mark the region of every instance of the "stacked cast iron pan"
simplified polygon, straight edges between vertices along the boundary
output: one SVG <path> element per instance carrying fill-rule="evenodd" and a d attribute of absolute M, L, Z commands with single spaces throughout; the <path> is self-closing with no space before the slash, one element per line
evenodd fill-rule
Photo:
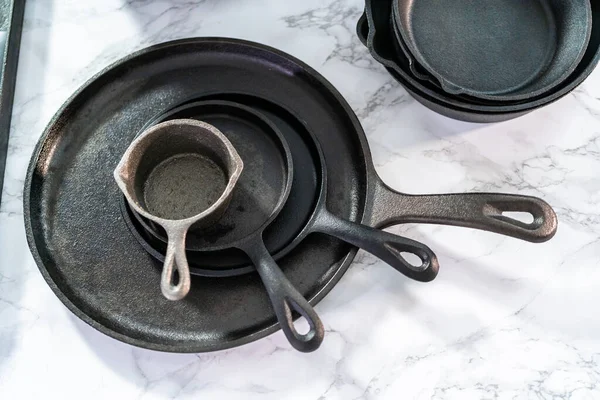
<path fill-rule="evenodd" d="M 469 0 L 452 0 L 439 7 L 437 2 L 430 0 L 366 0 L 365 12 L 358 23 L 357 30 L 359 38 L 372 54 L 414 98 L 432 110 L 452 118 L 473 122 L 497 122 L 515 118 L 551 103 L 572 91 L 588 77 L 600 60 L 600 2 L 585 0 L 566 2 L 555 0 L 540 0 L 524 2 L 517 0 L 487 0 L 478 2 Z"/>
<path fill-rule="evenodd" d="M 282 325 L 293 346 L 302 351 L 316 350 L 323 338 L 323 328 L 311 308 L 330 291 L 350 265 L 359 246 L 374 254 L 410 278 L 426 282 L 434 279 L 438 271 L 436 256 L 422 244 L 381 231 L 383 227 L 401 223 L 434 223 L 482 229 L 533 242 L 549 241 L 557 229 L 556 215 L 548 204 L 534 197 L 498 194 L 405 195 L 388 188 L 376 175 L 363 129 L 345 100 L 322 76 L 302 62 L 280 51 L 256 43 L 224 38 L 198 38 L 170 42 L 144 49 L 105 69 L 74 94 L 51 121 L 34 152 L 27 175 L 24 196 L 25 223 L 30 248 L 46 281 L 68 308 L 93 327 L 113 337 L 136 346 L 171 352 L 203 352 L 233 347 L 259 339 L 277 330 Z M 111 175 L 129 144 L 147 128 L 164 121 L 183 118 L 202 120 L 218 127 L 238 150 L 245 166 L 226 214 L 212 229 L 188 236 L 186 251 L 193 275 L 190 293 L 181 301 L 167 301 L 160 293 L 160 275 L 165 252 L 165 232 L 130 208 Z M 271 290 L 283 281 L 309 302 L 300 308 L 298 298 L 290 297 L 283 316 L 272 302 Z M 238 241 L 255 231 L 267 219 L 270 223 L 261 234 L 267 253 L 257 256 L 239 250 Z M 252 264 L 272 256 L 283 275 L 262 276 Z M 298 335 L 292 325 L 293 309 L 310 320 L 309 335 Z M 529 225 L 509 218 L 505 212 L 528 212 L 535 217 Z M 412 266 L 401 253 L 416 253 L 423 265 Z M 270 222 L 274 209 L 280 212 Z"/>

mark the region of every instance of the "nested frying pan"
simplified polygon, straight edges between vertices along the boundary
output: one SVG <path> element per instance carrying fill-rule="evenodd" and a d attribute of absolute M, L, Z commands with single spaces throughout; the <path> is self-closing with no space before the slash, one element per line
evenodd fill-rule
<path fill-rule="evenodd" d="M 279 150 L 273 145 L 268 132 L 248 118 L 244 118 L 248 113 L 236 112 L 235 102 L 227 101 L 228 107 L 220 107 L 212 101 L 208 101 L 193 108 L 184 107 L 178 112 L 162 113 L 147 123 L 144 130 L 162 120 L 183 117 L 205 121 L 224 132 L 245 161 L 245 173 L 240 177 L 239 190 L 234 191 L 231 205 L 221 219 L 212 227 L 200 232 L 190 232 L 186 242 L 186 249 L 192 275 L 208 277 L 229 277 L 242 275 L 255 271 L 254 266 L 248 263 L 247 255 L 230 250 L 229 245 L 245 233 L 252 231 L 256 227 L 255 219 L 260 217 L 264 208 L 274 204 L 279 196 L 280 183 L 284 179 L 279 168 L 265 168 L 265 165 L 278 165 L 282 158 Z M 310 216 L 317 198 L 318 175 L 314 160 L 318 155 L 303 124 L 285 110 L 257 98 L 253 98 L 251 108 L 248 101 L 245 107 L 258 113 L 275 125 L 286 141 L 291 152 L 294 170 L 293 181 L 288 200 L 277 217 L 265 231 L 263 238 L 270 253 L 275 254 L 288 245 L 303 228 Z M 123 199 L 121 203 L 124 218 L 133 234 L 147 251 L 159 261 L 163 261 L 166 250 L 166 232 L 160 227 L 131 211 Z"/>
<path fill-rule="evenodd" d="M 263 163 L 262 169 L 269 169 L 272 174 L 269 181 L 265 182 L 269 188 L 266 194 L 255 176 L 248 186 L 240 184 L 236 189 L 238 198 L 243 197 L 247 208 L 251 204 L 255 206 L 254 212 L 244 214 L 243 225 L 239 224 L 228 231 L 235 231 L 233 236 L 223 232 L 220 237 L 227 236 L 227 241 L 220 240 L 217 245 L 206 245 L 209 250 L 218 251 L 237 249 L 245 253 L 254 265 L 264 284 L 281 327 L 293 347 L 301 351 L 314 351 L 319 347 L 323 339 L 324 329 L 322 323 L 313 308 L 288 280 L 270 254 L 265 245 L 263 237 L 264 231 L 277 217 L 286 203 L 291 190 L 294 172 L 291 154 L 287 143 L 275 125 L 251 109 L 244 106 L 215 101 L 205 103 L 201 106 L 202 112 L 221 122 L 220 127 L 224 136 L 237 129 L 246 132 L 256 129 L 262 133 L 262 141 L 257 147 L 269 148 L 272 157 L 249 161 Z M 306 319 L 310 327 L 309 332 L 302 334 L 298 333 L 293 323 L 291 311 L 296 311 Z M 254 150 L 248 142 L 252 138 L 249 134 L 246 140 L 236 142 L 237 149 L 245 155 Z M 259 154 L 249 154 L 254 158 Z M 235 211 L 240 212 L 239 204 Z M 176 109 L 172 114 L 178 114 Z"/>
<path fill-rule="evenodd" d="M 369 50 L 371 54 L 378 62 L 382 63 L 394 78 L 403 85 L 410 94 L 427 107 L 441 114 L 452 118 L 474 122 L 486 123 L 503 121 L 521 116 L 555 101 L 566 95 L 582 83 L 594 70 L 600 59 L 600 2 L 596 1 L 592 2 L 592 33 L 589 45 L 582 60 L 573 73 L 561 84 L 549 92 L 535 98 L 516 102 L 505 102 L 501 103 L 462 95 L 449 95 L 436 85 L 416 79 L 411 75 L 407 59 L 402 52 L 395 51 L 393 44 L 394 40 L 390 25 L 390 19 L 392 15 L 392 0 L 383 0 L 379 1 L 365 0 L 365 14 L 359 21 L 357 25 L 358 36 Z"/>
<path fill-rule="evenodd" d="M 205 352 L 235 347 L 264 337 L 280 329 L 277 319 L 258 274 L 246 274 L 225 279 L 192 277 L 192 288 L 185 300 L 173 303 L 156 294 L 156 288 L 160 280 L 159 264 L 134 238 L 122 216 L 120 206 L 122 195 L 112 180 L 112 172 L 123 152 L 142 128 L 156 116 L 191 99 L 218 95 L 253 108 L 267 104 L 267 109 L 288 122 L 290 114 L 312 133 L 321 147 L 327 171 L 327 210 L 339 218 L 376 227 L 411 221 L 454 224 L 503 231 L 517 229 L 513 234 L 535 241 L 547 240 L 555 233 L 556 219 L 550 207 L 541 200 L 490 195 L 415 197 L 395 193 L 381 183 L 374 169 L 365 133 L 351 108 L 337 90 L 313 69 L 288 54 L 260 44 L 227 38 L 195 38 L 166 43 L 141 50 L 112 65 L 93 78 L 68 100 L 48 125 L 32 156 L 24 188 L 24 218 L 29 246 L 42 275 L 59 299 L 82 320 L 104 333 L 127 343 L 156 350 L 178 352 Z M 316 304 L 337 284 L 355 257 L 357 248 L 319 233 L 307 237 L 278 262 L 288 279 L 311 304 Z M 521 202 L 518 210 L 531 208 L 540 216 L 534 223 L 523 227 L 501 220 L 500 211 L 514 206 L 515 199 Z M 490 201 L 504 199 L 508 202 L 495 204 Z"/>
<path fill-rule="evenodd" d="M 238 222 L 230 231 L 235 241 L 231 242 L 232 236 L 225 235 L 229 241 L 225 241 L 218 237 L 219 245 L 208 245 L 207 242 L 214 234 L 185 246 L 197 253 L 202 253 L 228 250 L 232 248 L 242 250 L 251 260 L 264 282 L 283 330 L 294 347 L 302 351 L 312 351 L 318 348 L 323 339 L 323 326 L 313 309 L 288 281 L 279 269 L 264 243 L 263 235 L 266 228 L 276 219 L 287 200 L 292 187 L 293 163 L 290 150 L 287 143 L 273 124 L 256 111 L 237 103 L 213 100 L 197 102 L 178 107 L 159 118 L 155 123 L 192 118 L 215 123 L 225 136 L 248 134 L 236 141 L 236 147 L 241 154 L 247 154 L 250 162 L 257 162 L 262 170 L 281 170 L 280 179 L 272 179 L 269 183 L 277 201 L 275 205 L 265 204 L 264 194 L 261 187 L 257 187 L 257 175 L 250 171 L 249 186 L 242 186 L 243 181 L 239 182 L 237 197 L 245 197 L 246 207 L 251 203 L 259 205 L 258 211 L 243 214 L 243 227 Z M 357 246 L 362 247 L 390 263 L 395 268 L 409 277 L 422 281 L 428 281 L 434 279 L 438 269 L 436 257 L 426 246 L 411 240 L 347 221 L 328 216 L 330 224 L 336 227 L 329 229 L 329 224 L 323 224 L 322 233 L 332 233 L 339 238 Z M 261 132 L 269 134 L 276 145 L 269 153 L 279 153 L 281 162 L 275 164 L 272 157 L 263 157 L 269 150 L 264 144 L 258 146 L 251 141 L 258 139 L 257 135 L 251 136 L 244 126 L 253 125 Z M 296 311 L 306 318 L 310 326 L 309 333 L 300 335 L 293 325 L 291 311 Z M 157 228 L 135 211 L 131 210 L 136 219 L 151 234 L 166 244 L 169 240 L 164 234 L 156 233 Z M 287 247 L 278 257 L 283 257 L 312 231 L 305 229 Z M 423 261 L 418 269 L 403 258 L 402 253 L 413 253 Z M 320 174 L 322 182 L 326 179 L 323 160 L 320 155 Z M 325 185 L 321 184 L 321 196 L 324 200 Z M 325 212 L 320 202 L 317 210 Z M 313 147 L 319 151 L 317 143 L 313 141 Z M 240 212 L 237 206 L 232 213 Z M 274 211 L 265 213 L 265 209 Z M 247 170 L 241 174 L 248 174 Z M 315 211 L 313 219 L 317 216 Z"/>
<path fill-rule="evenodd" d="M 316 232 L 324 233 L 361 248 L 375 255 L 389 264 L 398 271 L 413 279 L 424 282 L 433 280 L 437 274 L 439 268 L 436 256 L 430 249 L 418 242 L 337 217 L 326 209 L 327 173 L 324 157 L 317 141 L 307 130 L 311 147 L 316 154 L 315 160 L 317 169 L 318 194 L 313 212 L 303 229 L 296 236 L 284 249 L 275 255 L 275 260 L 285 256 L 310 234 Z M 248 110 L 245 106 L 229 101 L 220 101 L 211 100 L 194 102 L 175 108 L 157 119 L 152 123 L 161 123 L 174 119 L 190 118 L 195 119 L 213 121 L 215 114 L 239 117 L 240 110 Z M 164 249 L 168 241 L 167 236 L 156 226 L 133 210 L 129 211 L 147 233 L 162 242 Z M 193 240 L 186 246 L 187 254 L 194 253 L 201 261 L 203 253 L 214 251 L 215 247 L 208 247 Z M 403 257 L 402 253 L 410 253 L 416 255 L 422 263 L 416 267 Z M 228 129 L 223 131 L 226 136 L 240 134 Z M 263 168 L 271 169 L 270 165 L 263 165 Z M 300 186 L 299 190 L 305 189 Z"/>
<path fill-rule="evenodd" d="M 394 20 L 409 54 L 435 78 L 446 92 L 452 94 L 464 94 L 484 99 L 500 101 L 515 101 L 533 98 L 548 91 L 561 83 L 573 72 L 585 53 L 591 34 L 591 6 L 589 0 L 448 0 L 441 2 L 437 0 L 393 0 Z"/>
<path fill-rule="evenodd" d="M 419 102 L 428 108 L 442 115 L 459 120 L 477 123 L 488 123 L 505 121 L 514 118 L 527 114 L 530 111 L 525 111 L 509 113 L 485 113 L 465 110 L 454 106 L 450 104 L 446 104 L 435 98 L 430 97 L 419 91 L 411 82 L 406 79 L 408 72 L 402 74 L 397 71 L 401 68 L 385 57 L 377 55 L 373 55 L 375 59 L 383 64 L 388 73 L 404 87 L 407 92 Z M 368 39 L 370 30 L 366 13 L 362 15 L 357 24 L 357 35 L 362 44 L 369 48 Z M 400 52 L 405 53 L 400 49 L 396 48 L 396 53 Z M 408 68 L 412 74 L 412 67 L 408 65 Z M 429 79 L 424 80 L 429 81 Z"/>
<path fill-rule="evenodd" d="M 496 194 L 475 194 L 423 196 L 414 196 L 397 193 L 384 185 L 373 196 L 390 206 L 391 215 L 382 221 L 383 227 L 401 220 L 406 222 L 437 223 L 464 226 L 491 231 L 534 242 L 545 241 L 553 235 L 556 228 L 556 216 L 550 207 L 543 201 L 532 197 Z M 311 136 L 316 150 L 320 185 L 318 200 L 312 216 L 302 231 L 278 256 L 285 255 L 309 234 L 316 232 L 324 233 L 366 250 L 385 261 L 410 278 L 425 282 L 433 280 L 439 271 L 437 261 L 430 250 L 416 242 L 370 227 L 340 218 L 327 210 L 327 173 L 326 164 L 318 142 Z M 170 119 L 189 118 L 202 118 L 202 108 L 215 102 L 200 102 L 191 103 L 177 108 L 155 122 L 160 123 Z M 530 225 L 508 217 L 503 213 L 520 211 L 532 214 L 534 219 Z M 409 263 L 401 256 L 401 252 L 411 252 L 421 259 L 422 265 L 416 266 Z M 154 235 L 166 243 L 166 237 L 161 237 L 154 231 Z"/>

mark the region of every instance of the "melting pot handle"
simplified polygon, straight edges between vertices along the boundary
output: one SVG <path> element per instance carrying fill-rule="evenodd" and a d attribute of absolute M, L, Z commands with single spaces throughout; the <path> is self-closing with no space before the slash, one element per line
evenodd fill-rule
<path fill-rule="evenodd" d="M 544 242 L 552 238 L 557 230 L 557 217 L 553 209 L 544 201 L 536 197 L 506 194 L 486 193 L 456 194 L 424 195 L 406 195 L 392 190 L 381 182 L 375 194 L 375 202 L 370 222 L 372 226 L 387 226 L 404 223 L 421 223 L 460 226 L 488 231 L 535 243 Z M 530 213 L 534 220 L 528 223 L 517 220 L 505 214 L 511 212 Z"/>
<path fill-rule="evenodd" d="M 280 325 L 290 344 L 300 352 L 311 352 L 320 347 L 324 337 L 324 327 L 318 315 L 310 304 L 291 283 L 286 277 L 268 251 L 261 238 L 250 243 L 243 249 L 251 259 L 259 273 L 270 299 Z M 309 323 L 309 331 L 301 335 L 295 328 L 292 315 L 293 310 L 297 312 Z"/>
<path fill-rule="evenodd" d="M 381 259 L 406 276 L 417 281 L 424 282 L 432 281 L 438 275 L 439 267 L 437 258 L 433 251 L 422 243 L 367 226 L 345 220 L 332 214 L 327 211 L 323 211 L 312 230 L 330 235 L 365 250 Z M 414 266 L 404 258 L 402 253 L 409 253 L 417 256 L 421 261 L 421 266 Z"/>
<path fill-rule="evenodd" d="M 185 229 L 181 228 L 175 228 L 167 229 L 168 241 L 167 249 L 161 277 L 161 290 L 163 294 L 167 299 L 175 301 L 183 299 L 188 294 L 191 284 L 190 272 L 186 254 L 186 242 L 187 226 Z M 178 283 L 174 285 L 175 274 L 176 270 L 178 275 Z"/>

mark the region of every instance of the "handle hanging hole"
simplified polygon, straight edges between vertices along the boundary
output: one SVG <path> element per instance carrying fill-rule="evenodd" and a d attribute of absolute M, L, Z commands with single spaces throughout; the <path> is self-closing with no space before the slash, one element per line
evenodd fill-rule
<path fill-rule="evenodd" d="M 423 266 L 423 262 L 420 257 L 415 254 L 407 252 L 401 252 L 400 254 L 404 260 L 410 264 L 413 268 L 418 269 L 422 267 Z"/>
<path fill-rule="evenodd" d="M 311 329 L 310 325 L 306 319 L 307 318 L 301 317 L 295 321 L 294 322 L 294 327 L 297 333 L 301 335 L 305 335 L 309 333 Z"/>
<path fill-rule="evenodd" d="M 535 219 L 533 215 L 531 213 L 527 212 L 507 211 L 502 212 L 503 216 L 522 223 L 529 225 L 533 223 Z"/>
<path fill-rule="evenodd" d="M 175 287 L 179 284 L 180 278 L 179 272 L 176 268 L 173 272 L 171 279 L 171 282 L 170 282 L 173 287 Z"/>
<path fill-rule="evenodd" d="M 315 328 L 314 323 L 310 322 L 308 317 L 309 317 L 305 310 L 292 298 L 287 298 L 285 301 L 285 306 L 287 311 L 288 317 L 291 321 L 292 313 L 294 312 L 300 315 L 298 319 L 292 322 L 293 328 L 297 337 L 300 336 L 310 337 Z"/>

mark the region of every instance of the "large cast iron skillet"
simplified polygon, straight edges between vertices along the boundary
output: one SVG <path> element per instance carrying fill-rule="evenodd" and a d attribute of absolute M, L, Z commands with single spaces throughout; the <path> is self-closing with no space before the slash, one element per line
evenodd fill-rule
<path fill-rule="evenodd" d="M 172 303 L 156 293 L 160 278 L 160 263 L 144 250 L 130 232 L 121 214 L 121 194 L 110 176 L 121 155 L 138 132 L 157 115 L 193 98 L 230 93 L 249 94 L 284 110 L 291 110 L 320 143 L 327 170 L 327 210 L 339 218 L 375 227 L 405 222 L 439 223 L 483 229 L 535 242 L 549 240 L 558 227 L 555 214 L 545 202 L 536 198 L 496 194 L 483 194 L 414 196 L 397 193 L 381 182 L 374 169 L 365 135 L 355 115 L 340 94 L 321 76 L 307 65 L 280 51 L 255 43 L 223 38 L 200 38 L 170 42 L 139 51 L 114 64 L 93 78 L 67 101 L 50 123 L 35 149 L 26 178 L 24 197 L 25 223 L 29 246 L 42 274 L 52 289 L 68 308 L 93 327 L 124 342 L 157 350 L 180 352 L 210 351 L 241 345 L 265 336 L 278 329 L 277 321 L 258 273 L 226 278 L 193 278 L 191 291 L 183 301 Z M 315 232 L 310 235 L 278 262 L 286 277 L 311 304 L 317 303 L 337 282 L 353 260 L 357 248 Z M 533 214 L 535 220 L 529 225 L 510 219 L 503 212 L 524 211 Z"/>

